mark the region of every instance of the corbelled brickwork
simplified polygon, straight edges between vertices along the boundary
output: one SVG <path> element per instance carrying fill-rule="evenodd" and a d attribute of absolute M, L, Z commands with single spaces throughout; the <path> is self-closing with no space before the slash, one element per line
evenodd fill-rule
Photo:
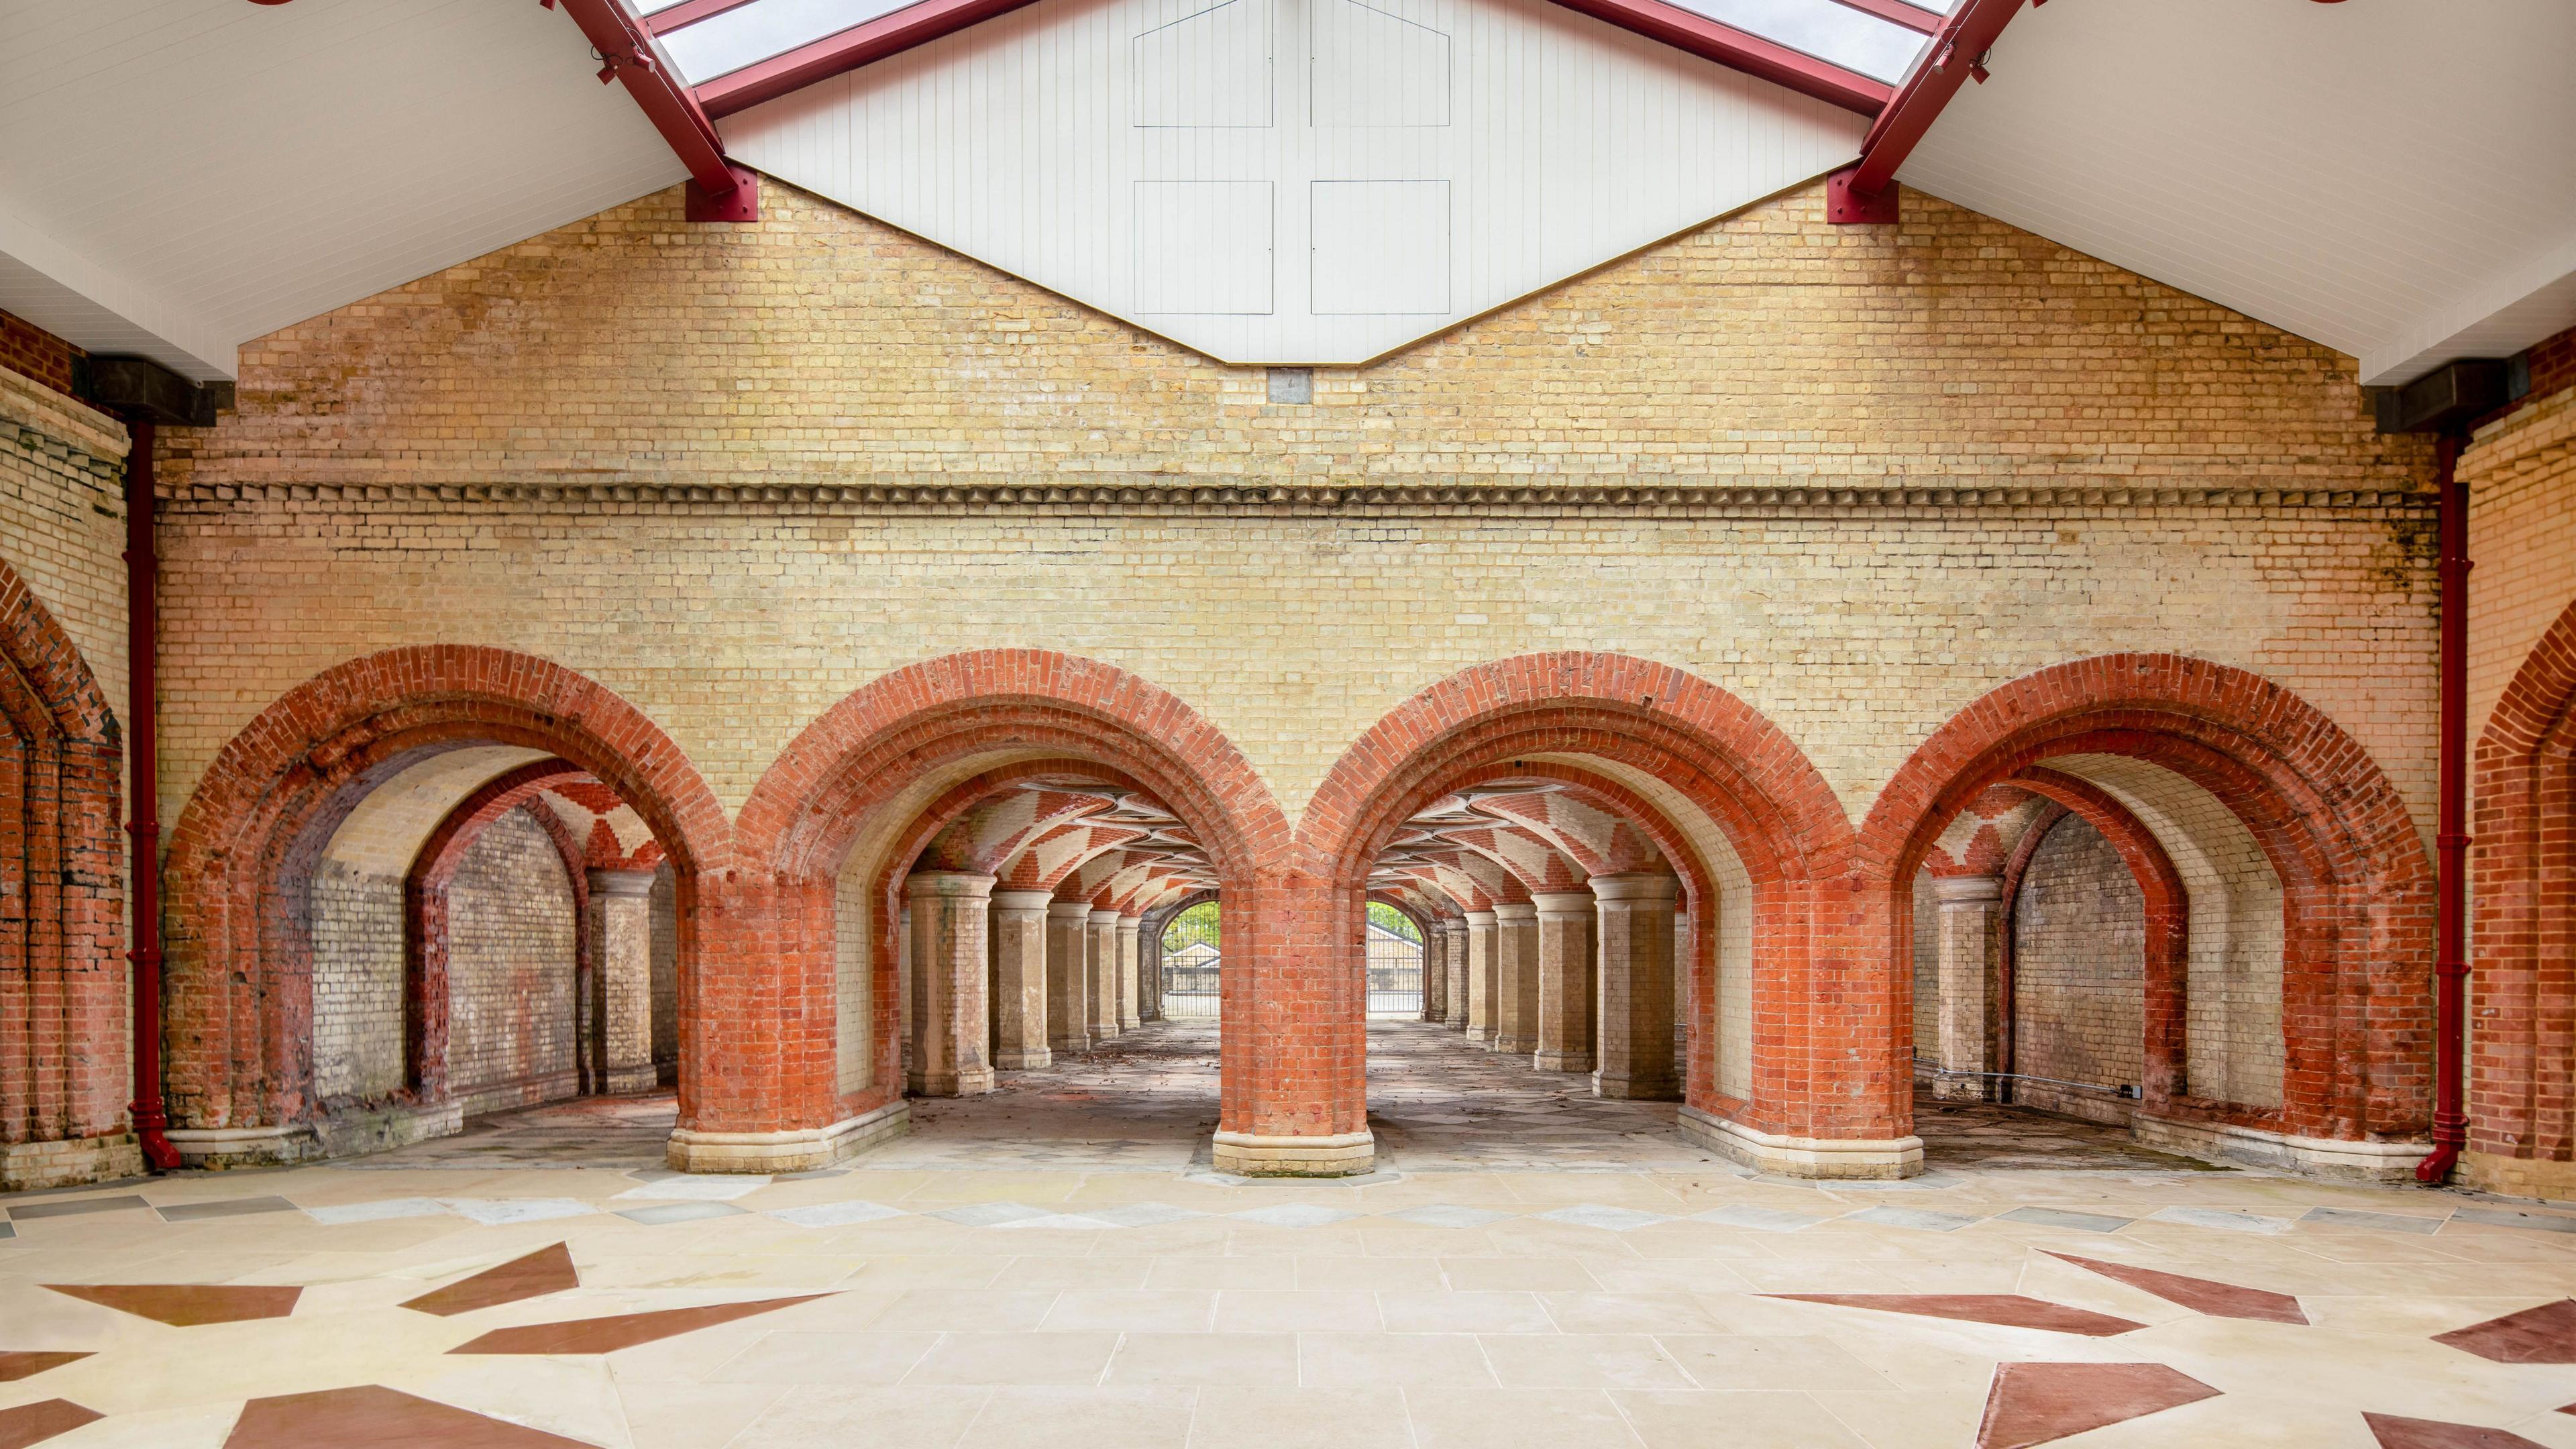
<path fill-rule="evenodd" d="M 82 350 L 8 312 L 0 311 L 0 372 L 16 373 L 66 397 L 73 395 L 75 363 L 83 355 Z"/>

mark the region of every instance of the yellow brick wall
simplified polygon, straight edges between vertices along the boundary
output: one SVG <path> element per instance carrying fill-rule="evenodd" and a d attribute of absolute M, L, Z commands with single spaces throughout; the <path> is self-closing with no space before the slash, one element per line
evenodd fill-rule
<path fill-rule="evenodd" d="M 115 420 L 17 373 L 0 370 L 0 558 L 19 574 L 75 642 L 120 720 L 127 706 L 126 582 L 124 561 L 123 462 L 129 447 L 125 429 Z"/>
<path fill-rule="evenodd" d="M 2458 465 L 2471 494 L 2470 555 L 2477 565 L 2471 572 L 2469 734 L 2473 749 L 2497 701 L 2538 640 L 2576 596 L 2576 387 L 2535 400 L 2480 431 Z"/>
<path fill-rule="evenodd" d="M 666 192 L 275 334 L 244 349 L 239 412 L 166 458 L 165 786 L 175 806 L 225 740 L 292 684 L 351 656 L 402 642 L 467 641 L 540 653 L 602 680 L 662 724 L 734 809 L 789 739 L 833 701 L 891 667 L 956 649 L 1037 645 L 1105 659 L 1178 692 L 1243 748 L 1293 817 L 1346 744 L 1405 697 L 1463 666 L 1542 648 L 1620 650 L 1685 666 L 1747 697 L 1809 751 L 1856 819 L 1911 748 L 1978 693 L 2046 664 L 2114 649 L 2183 650 L 2267 674 L 2305 695 L 2363 741 L 2429 822 L 2432 602 L 2423 508 L 2389 496 L 2420 485 L 2424 447 L 2371 432 L 2348 358 L 1923 196 L 1901 230 L 1828 228 L 1817 187 L 1771 201 L 1367 368 L 1320 371 L 1312 407 L 1267 405 L 1263 371 L 1222 367 L 901 233 L 771 183 L 757 227 L 685 227 Z M 1162 487 L 1169 504 L 898 502 L 892 488 Z M 1663 503 L 1522 501 L 1518 492 L 1367 498 L 1391 484 L 1500 488 L 1636 482 L 1670 487 Z M 1335 505 L 1189 506 L 1170 488 L 1278 482 L 1354 489 Z"/>

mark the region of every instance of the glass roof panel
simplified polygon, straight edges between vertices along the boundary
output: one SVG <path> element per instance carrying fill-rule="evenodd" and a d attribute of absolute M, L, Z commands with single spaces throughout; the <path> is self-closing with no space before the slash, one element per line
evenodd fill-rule
<path fill-rule="evenodd" d="M 1901 82 L 1928 38 L 1916 31 L 1831 0 L 1671 0 L 1678 6 L 1735 28 L 1892 85 Z"/>
<path fill-rule="evenodd" d="M 754 0 L 660 35 L 660 43 L 689 84 L 703 83 L 907 7 L 918 0 Z M 1832 0 L 1671 0 L 1687 10 L 1891 85 L 1901 83 L 1926 41 L 1917 31 Z M 637 13 L 648 15 L 674 6 L 682 0 L 627 0 Z M 1929 14 L 1946 14 L 1959 0 L 1904 0 Z"/>
<path fill-rule="evenodd" d="M 689 84 L 699 84 L 904 8 L 916 0 L 757 0 L 661 35 L 660 43 Z"/>

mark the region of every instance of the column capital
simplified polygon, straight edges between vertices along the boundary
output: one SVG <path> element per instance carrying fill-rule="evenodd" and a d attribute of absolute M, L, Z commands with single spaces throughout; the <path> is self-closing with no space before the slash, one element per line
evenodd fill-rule
<path fill-rule="evenodd" d="M 1054 904 L 1052 893 L 1046 890 L 1013 890 L 992 891 L 991 899 L 994 909 L 1038 913 L 1045 913 Z"/>
<path fill-rule="evenodd" d="M 1588 883 L 1592 893 L 1600 902 L 1623 901 L 1651 901 L 1660 902 L 1678 900 L 1682 884 L 1677 876 L 1666 872 L 1643 871 L 1593 876 Z"/>
<path fill-rule="evenodd" d="M 1509 923 L 1534 921 L 1538 914 L 1538 907 L 1532 903 L 1500 903 L 1494 909 L 1493 914 L 1498 921 Z"/>
<path fill-rule="evenodd" d="M 1533 892 L 1531 908 L 1538 919 L 1551 919 L 1589 918 L 1595 913 L 1596 903 L 1594 894 L 1588 890 L 1558 892 Z"/>
<path fill-rule="evenodd" d="M 1047 908 L 1050 920 L 1069 923 L 1086 923 L 1092 910 L 1087 901 L 1075 901 L 1053 900 Z"/>
<path fill-rule="evenodd" d="M 1933 876 L 1934 893 L 1942 908 L 1977 906 L 1997 903 L 2001 898 L 2001 877 L 1992 875 Z"/>
<path fill-rule="evenodd" d="M 1088 919 L 1093 926 L 1112 925 L 1124 918 L 1115 910 L 1094 908 L 1088 911 Z"/>
<path fill-rule="evenodd" d="M 1462 919 L 1465 926 L 1469 929 L 1491 928 L 1497 921 L 1496 912 L 1489 910 L 1472 910 L 1464 913 Z"/>
<path fill-rule="evenodd" d="M 1120 914 L 1118 918 L 1118 930 L 1123 935 L 1141 935 L 1142 918 L 1140 915 Z"/>
<path fill-rule="evenodd" d="M 595 893 L 620 897 L 642 897 L 650 894 L 656 875 L 654 869 L 616 869 L 594 868 L 586 871 L 588 888 Z"/>
<path fill-rule="evenodd" d="M 990 875 L 940 871 L 922 871 L 906 876 L 904 891 L 907 898 L 940 897 L 987 898 L 997 880 Z"/>

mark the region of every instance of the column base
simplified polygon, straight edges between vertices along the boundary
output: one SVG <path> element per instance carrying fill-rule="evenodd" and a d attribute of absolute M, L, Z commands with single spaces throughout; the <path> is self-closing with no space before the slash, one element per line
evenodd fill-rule
<path fill-rule="evenodd" d="M 1827 1139 L 1773 1135 L 1706 1113 L 1686 1104 L 1679 1109 L 1676 1126 L 1685 1138 L 1744 1165 L 1782 1176 L 1823 1180 L 1895 1180 L 1919 1175 L 1923 1170 L 1922 1140 L 1913 1136 L 1890 1139 Z"/>
<path fill-rule="evenodd" d="M 1556 1052 L 1538 1051 L 1533 1053 L 1533 1068 L 1543 1072 L 1592 1072 L 1596 1064 L 1593 1054 L 1586 1052 Z"/>
<path fill-rule="evenodd" d="M 368 1110 L 352 1110 L 330 1113 L 311 1124 L 321 1156 L 333 1158 L 364 1155 L 460 1133 L 465 1112 L 463 1102 L 454 1100 L 442 1103 L 402 1105 Z"/>
<path fill-rule="evenodd" d="M 213 1169 L 275 1166 L 313 1160 L 324 1155 L 323 1145 L 311 1124 L 209 1129 L 170 1128 L 166 1135 L 181 1156 L 183 1167 Z"/>
<path fill-rule="evenodd" d="M 1213 1165 L 1217 1171 L 1246 1176 L 1333 1177 L 1362 1175 L 1374 1170 L 1374 1139 L 1369 1131 L 1326 1136 L 1264 1136 L 1219 1130 L 1213 1137 Z"/>
<path fill-rule="evenodd" d="M 602 1087 L 603 1093 L 609 1095 L 627 1095 L 652 1091 L 659 1085 L 657 1068 L 649 1062 L 645 1063 L 611 1067 L 606 1074 Z"/>
<path fill-rule="evenodd" d="M 1466 1037 L 1469 1044 L 1491 1050 L 1494 1039 L 1494 1035 L 1490 1027 L 1471 1027 L 1466 1029 Z"/>
<path fill-rule="evenodd" d="M 1614 1076 L 1604 1071 L 1595 1071 L 1592 1081 L 1592 1092 L 1598 1098 L 1617 1100 L 1665 1101 L 1679 1099 L 1683 1096 L 1679 1079 L 1671 1076 Z"/>
<path fill-rule="evenodd" d="M 1537 1044 L 1535 1038 L 1513 1038 L 1497 1036 L 1488 1048 L 1498 1052 L 1514 1055 L 1534 1054 Z"/>
<path fill-rule="evenodd" d="M 1030 1050 L 1016 1051 L 1006 1050 L 995 1052 L 995 1070 L 1027 1070 L 1049 1067 L 1052 1062 L 1052 1051 L 1047 1048 L 1037 1048 Z"/>
<path fill-rule="evenodd" d="M 2472 1151 L 2462 1154 L 2456 1180 L 2469 1188 L 2509 1196 L 2561 1201 L 2576 1200 L 2576 1162 L 2515 1157 Z"/>
<path fill-rule="evenodd" d="M 674 1129 L 666 1148 L 666 1164 L 674 1170 L 691 1173 L 783 1173 L 818 1170 L 909 1131 L 909 1104 L 898 1101 L 824 1127 L 763 1133 L 725 1133 Z"/>
<path fill-rule="evenodd" d="M 1944 1101 L 1977 1102 L 1989 1100 L 1993 1094 L 1987 1081 L 1981 1078 L 1969 1078 L 1936 1076 L 1932 1081 L 1931 1094 L 1934 1099 Z"/>
<path fill-rule="evenodd" d="M 907 1085 L 908 1095 L 923 1097 L 959 1097 L 988 1094 L 995 1086 L 992 1068 L 978 1068 L 954 1073 L 936 1073 L 912 1078 Z"/>
<path fill-rule="evenodd" d="M 1077 1054 L 1087 1051 L 1093 1044 L 1088 1037 L 1067 1038 L 1059 1037 L 1050 1039 L 1050 1049 L 1052 1054 L 1059 1055 Z"/>
<path fill-rule="evenodd" d="M 2379 1183 L 2412 1183 L 2415 1165 L 2433 1150 L 2430 1142 L 2379 1142 L 2299 1137 L 2247 1127 L 2155 1117 L 2139 1112 L 2131 1119 L 2131 1136 L 2142 1144 L 2204 1158 L 2281 1169 L 2312 1177 Z"/>
<path fill-rule="evenodd" d="M 142 1176 L 144 1165 L 137 1137 L 131 1131 L 94 1137 L 0 1145 L 0 1192 L 21 1192 Z"/>

